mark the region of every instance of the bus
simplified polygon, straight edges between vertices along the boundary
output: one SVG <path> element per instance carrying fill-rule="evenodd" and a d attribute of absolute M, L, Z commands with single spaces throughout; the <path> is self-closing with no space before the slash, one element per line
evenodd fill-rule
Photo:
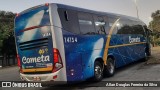
<path fill-rule="evenodd" d="M 20 74 L 20 78 L 25 81 L 39 81 L 43 82 L 48 81 L 54 81 L 52 82 L 61 81 L 67 83 L 71 81 L 83 81 L 91 78 L 95 81 L 99 81 L 102 80 L 104 75 L 109 76 L 113 76 L 115 72 L 115 69 L 136 61 L 141 60 L 147 60 L 147 58 L 151 53 L 150 46 L 149 31 L 144 23 L 140 20 L 136 18 L 128 16 L 122 15 L 106 12 L 102 12 L 80 8 L 61 4 L 51 3 L 47 3 L 42 5 L 36 6 L 29 9 L 23 11 L 17 14 L 15 20 L 15 38 L 17 53 L 17 58 L 19 69 Z"/>

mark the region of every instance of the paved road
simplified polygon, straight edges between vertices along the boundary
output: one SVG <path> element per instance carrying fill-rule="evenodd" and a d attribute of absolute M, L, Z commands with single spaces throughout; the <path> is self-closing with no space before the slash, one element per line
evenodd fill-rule
<path fill-rule="evenodd" d="M 134 63 L 133 63 L 124 67 L 120 68 L 116 71 L 116 73 L 113 77 L 107 78 L 107 77 L 102 80 L 105 81 L 160 81 L 160 64 L 146 64 L 146 62 L 136 62 Z M 57 87 L 41 88 L 0 88 L 0 90 L 52 90 L 50 89 L 59 90 L 76 90 L 80 89 L 91 90 L 160 90 L 160 88 L 156 87 L 149 87 L 151 88 L 143 87 L 129 87 L 125 88 L 121 87 L 82 87 L 72 87 L 64 88 L 62 85 L 61 87 Z M 18 67 L 9 67 L 0 70 L 0 80 L 3 81 L 20 81 L 19 75 L 18 72 Z M 154 59 L 158 60 L 160 56 L 160 47 L 158 48 L 153 48 L 153 55 L 150 59 L 150 60 Z M 90 84 L 92 84 L 91 82 Z"/>

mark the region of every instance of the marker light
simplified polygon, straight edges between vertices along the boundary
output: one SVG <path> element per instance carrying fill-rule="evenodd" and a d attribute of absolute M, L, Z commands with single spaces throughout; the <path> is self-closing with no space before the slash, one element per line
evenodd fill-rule
<path fill-rule="evenodd" d="M 20 16 L 18 15 L 20 14 L 16 13 L 16 17 Z"/>
<path fill-rule="evenodd" d="M 21 65 L 20 62 L 20 58 L 18 54 L 17 55 L 17 64 L 20 68 Z"/>
<path fill-rule="evenodd" d="M 17 64 L 19 68 L 20 73 L 23 73 L 22 70 L 20 59 L 20 57 L 17 53 Z"/>
<path fill-rule="evenodd" d="M 45 3 L 45 6 L 49 6 L 49 3 Z"/>

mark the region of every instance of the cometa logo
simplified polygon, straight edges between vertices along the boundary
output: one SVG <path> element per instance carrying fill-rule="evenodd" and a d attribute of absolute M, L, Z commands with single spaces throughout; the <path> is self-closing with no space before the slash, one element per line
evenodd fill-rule
<path fill-rule="evenodd" d="M 49 55 L 45 56 L 41 55 L 40 57 L 32 57 L 28 58 L 24 56 L 22 59 L 22 63 L 26 64 L 33 63 L 46 62 L 50 61 L 50 59 Z"/>
<path fill-rule="evenodd" d="M 140 42 L 140 37 L 134 38 L 133 39 L 130 35 L 129 38 L 129 42 L 132 43 L 136 42 Z"/>

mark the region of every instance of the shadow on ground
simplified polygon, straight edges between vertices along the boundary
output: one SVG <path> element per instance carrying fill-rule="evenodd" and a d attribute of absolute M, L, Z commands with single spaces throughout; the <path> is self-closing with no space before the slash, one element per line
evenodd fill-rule
<path fill-rule="evenodd" d="M 82 89 L 86 89 L 90 87 L 105 87 L 106 83 L 107 82 L 104 82 L 110 77 L 104 77 L 103 80 L 106 79 L 105 81 L 98 82 L 95 82 L 90 79 L 86 81 L 80 82 L 76 82 L 76 84 L 71 84 L 59 85 L 55 85 L 55 86 L 50 84 L 49 87 L 41 89 L 42 90 L 49 90 L 53 89 L 58 90 L 67 90 Z M 138 64 L 143 65 L 139 67 L 143 67 L 145 64 L 145 63 L 141 61 L 137 61 L 135 62 L 134 62 L 130 64 L 120 68 L 116 69 L 116 73 L 114 74 L 117 74 L 130 68 L 134 67 Z"/>

